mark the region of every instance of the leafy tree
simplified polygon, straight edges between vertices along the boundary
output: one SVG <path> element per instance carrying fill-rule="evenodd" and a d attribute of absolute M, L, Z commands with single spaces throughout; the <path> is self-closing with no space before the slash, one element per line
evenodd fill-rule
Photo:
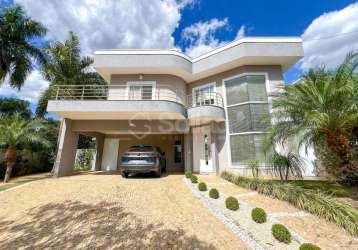
<path fill-rule="evenodd" d="M 24 100 L 13 98 L 0 98 L 0 114 L 5 115 L 11 115 L 15 113 L 17 113 L 22 117 L 25 119 L 29 119 L 32 117 L 32 113 L 29 107 L 29 102 Z"/>
<path fill-rule="evenodd" d="M 33 69 L 33 64 L 32 59 L 42 64 L 46 61 L 41 49 L 35 45 L 35 40 L 43 37 L 46 33 L 46 29 L 42 24 L 27 17 L 22 7 L 15 5 L 15 6 L 3 9 L 0 13 L 0 84 L 4 82 L 5 78 L 8 77 L 10 85 L 15 88 L 20 89 L 23 85 L 27 77 Z"/>
<path fill-rule="evenodd" d="M 105 84 L 105 82 L 99 74 L 90 70 L 90 67 L 93 62 L 93 59 L 89 57 L 81 57 L 80 44 L 78 38 L 73 32 L 69 32 L 69 37 L 64 43 L 56 42 L 45 49 L 45 51 L 49 58 L 43 67 L 42 72 L 46 80 L 50 81 L 50 86 L 41 94 L 36 112 L 37 117 L 43 117 L 46 113 L 47 101 L 53 96 L 54 92 L 53 92 L 55 85 L 90 85 Z"/>
<path fill-rule="evenodd" d="M 29 121 L 23 118 L 18 114 L 16 114 L 12 116 L 4 116 L 0 117 L 0 146 L 5 147 L 6 149 L 5 153 L 6 171 L 5 175 L 4 182 L 8 181 L 11 175 L 12 170 L 16 162 L 17 156 L 17 150 L 20 145 L 35 144 L 43 145 L 49 147 L 52 145 L 42 133 L 47 130 L 47 124 L 42 120 L 35 120 Z"/>
<path fill-rule="evenodd" d="M 358 54 L 350 53 L 342 64 L 337 69 L 330 71 L 324 68 L 312 69 L 304 76 L 299 83 L 291 85 L 284 85 L 283 91 L 273 96 L 273 107 L 274 111 L 273 115 L 274 125 L 271 130 L 268 138 L 270 142 L 283 144 L 293 138 L 299 138 L 298 146 L 304 145 L 307 147 L 312 145 L 316 148 L 322 145 L 327 147 L 332 155 L 333 153 L 340 161 L 338 170 L 335 174 L 340 178 L 347 181 L 354 182 L 358 180 L 358 167 L 353 158 L 354 147 L 352 143 L 353 132 L 358 123 L 358 111 L 357 92 L 358 78 L 355 72 L 358 65 Z"/>

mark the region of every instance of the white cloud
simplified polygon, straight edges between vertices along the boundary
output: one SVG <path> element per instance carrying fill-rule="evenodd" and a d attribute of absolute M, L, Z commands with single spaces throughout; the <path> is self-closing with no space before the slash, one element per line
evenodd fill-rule
<path fill-rule="evenodd" d="M 179 23 L 181 16 L 180 12 L 182 8 L 193 5 L 198 1 L 194 0 L 161 0 L 153 1 L 131 0 L 124 0 L 120 1 L 114 0 L 65 0 L 59 1 L 37 0 L 15 0 L 15 2 L 23 5 L 27 12 L 31 17 L 43 23 L 48 29 L 50 38 L 62 41 L 67 37 L 68 31 L 74 31 L 79 37 L 84 54 L 92 54 L 95 49 L 124 48 L 174 48 L 174 39 L 172 35 Z"/>
<path fill-rule="evenodd" d="M 175 48 L 175 43 L 172 35 L 179 23 L 181 16 L 180 12 L 183 8 L 197 4 L 199 0 L 159 0 L 155 1 L 125 0 L 120 1 L 114 0 L 104 0 L 100 1 L 94 0 L 67 0 L 59 1 L 37 0 L 14 0 L 14 2 L 22 5 L 30 17 L 44 24 L 48 29 L 48 38 L 63 41 L 67 38 L 69 31 L 74 31 L 79 37 L 83 54 L 88 55 L 92 55 L 93 51 L 97 49 L 122 48 Z M 40 93 L 48 84 L 41 76 L 38 71 L 34 71 L 26 81 L 24 87 L 18 92 L 7 84 L 3 84 L 0 88 L 0 96 L 14 96 L 28 100 L 33 103 L 36 103 Z"/>
<path fill-rule="evenodd" d="M 221 45 L 226 42 L 221 41 L 215 37 L 215 33 L 220 29 L 229 27 L 228 20 L 227 18 L 220 20 L 215 18 L 205 22 L 198 22 L 191 25 L 183 29 L 182 34 L 182 40 L 189 42 L 189 46 L 185 49 L 185 53 L 192 57 L 196 57 Z"/>
<path fill-rule="evenodd" d="M 15 97 L 26 100 L 32 103 L 37 103 L 39 97 L 42 92 L 43 91 L 48 87 L 49 83 L 45 80 L 43 79 L 41 74 L 38 70 L 34 70 L 29 76 L 20 91 L 11 87 L 10 86 L 6 80 L 5 81 L 0 87 L 0 96 L 11 97 Z"/>
<path fill-rule="evenodd" d="M 181 37 L 184 41 L 188 42 L 188 45 L 185 49 L 185 53 L 190 56 L 194 58 L 203 54 L 215 48 L 223 45 L 229 42 L 221 40 L 216 36 L 216 32 L 221 29 L 231 30 L 230 29 L 228 18 L 221 19 L 214 18 L 208 21 L 195 23 L 183 29 Z M 235 39 L 242 38 L 245 34 L 245 27 L 243 24 L 238 31 Z"/>
<path fill-rule="evenodd" d="M 306 70 L 311 67 L 319 66 L 325 64 L 328 68 L 332 68 L 341 63 L 348 52 L 358 49 L 358 3 L 356 3 L 348 6 L 343 9 L 326 13 L 314 19 L 304 32 L 302 36 L 303 40 L 304 52 L 305 55 L 301 62 L 300 67 L 302 70 Z"/>
<path fill-rule="evenodd" d="M 246 29 L 245 25 L 242 25 L 237 33 L 236 38 L 235 36 L 235 40 L 238 39 L 239 39 L 245 36 L 246 30 Z"/>

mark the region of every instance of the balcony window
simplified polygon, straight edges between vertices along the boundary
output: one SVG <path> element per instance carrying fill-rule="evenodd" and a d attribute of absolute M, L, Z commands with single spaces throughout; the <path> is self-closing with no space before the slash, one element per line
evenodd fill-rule
<path fill-rule="evenodd" d="M 215 84 L 209 84 L 201 86 L 200 86 L 193 89 L 193 98 L 194 98 L 193 102 L 195 106 L 207 105 L 211 105 L 215 104 L 215 98 L 213 93 L 215 92 Z"/>
<path fill-rule="evenodd" d="M 128 99 L 131 100 L 150 100 L 154 99 L 154 91 L 155 83 L 153 82 L 128 82 Z"/>

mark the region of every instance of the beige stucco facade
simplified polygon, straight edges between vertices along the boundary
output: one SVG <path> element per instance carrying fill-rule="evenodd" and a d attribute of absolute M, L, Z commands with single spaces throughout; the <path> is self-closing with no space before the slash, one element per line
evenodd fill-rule
<path fill-rule="evenodd" d="M 231 157 L 225 84 L 225 80 L 245 75 L 261 75 L 265 77 L 264 87 L 268 95 L 267 100 L 269 106 L 271 102 L 269 95 L 278 90 L 278 86 L 283 83 L 283 71 L 302 56 L 301 43 L 294 39 L 286 44 L 284 40 L 276 43 L 275 39 L 250 44 L 249 40 L 209 53 L 205 56 L 194 59 L 175 53 L 153 51 L 115 51 L 96 54 L 94 67 L 109 81 L 106 87 L 106 97 L 96 100 L 83 98 L 84 88 L 80 97 L 69 99 L 61 98 L 61 91 L 57 93 L 56 99 L 49 101 L 48 111 L 56 113 L 62 117 L 57 158 L 55 163 L 56 175 L 61 176 L 71 173 L 73 166 L 72 156 L 75 152 L 79 133 L 95 136 L 97 145 L 96 170 L 119 170 L 121 163 L 121 155 L 132 145 L 151 145 L 160 147 L 165 153 L 168 171 L 190 171 L 216 174 L 228 169 L 239 171 L 243 170 L 232 164 Z M 181 162 L 174 162 L 174 146 L 179 143 L 183 149 Z M 210 92 L 204 94 L 196 89 L 213 84 Z M 131 96 L 132 91 L 139 91 L 143 99 Z M 149 91 L 146 97 L 142 91 Z M 263 55 L 259 55 L 258 51 L 262 51 Z M 233 54 L 227 54 L 229 49 Z"/>

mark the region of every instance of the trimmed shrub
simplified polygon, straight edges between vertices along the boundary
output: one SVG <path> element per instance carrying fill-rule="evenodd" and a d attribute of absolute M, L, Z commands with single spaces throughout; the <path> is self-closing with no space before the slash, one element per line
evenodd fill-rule
<path fill-rule="evenodd" d="M 188 171 L 185 173 L 185 177 L 189 179 L 190 179 L 193 174 L 192 171 Z"/>
<path fill-rule="evenodd" d="M 226 171 L 221 174 L 221 177 L 239 186 L 253 190 L 265 195 L 288 202 L 298 208 L 318 216 L 336 224 L 344 228 L 351 234 L 356 237 L 358 236 L 358 211 L 346 204 L 340 202 L 325 193 L 316 190 L 314 191 L 309 190 L 287 183 L 283 183 L 271 180 L 253 179 L 235 175 Z"/>
<path fill-rule="evenodd" d="M 273 236 L 279 241 L 288 244 L 291 242 L 291 235 L 289 231 L 284 225 L 280 224 L 274 224 L 272 227 L 272 232 Z"/>
<path fill-rule="evenodd" d="M 300 250 L 320 250 L 322 249 L 318 246 L 310 243 L 305 243 L 301 245 L 299 249 Z"/>
<path fill-rule="evenodd" d="M 190 177 L 192 183 L 198 183 L 198 179 L 197 176 L 193 175 Z"/>
<path fill-rule="evenodd" d="M 239 209 L 239 205 L 238 201 L 235 197 L 229 196 L 231 197 L 226 198 L 225 202 L 226 206 L 226 208 L 230 209 L 231 210 L 235 211 Z"/>
<path fill-rule="evenodd" d="M 205 183 L 204 182 L 200 182 L 198 186 L 198 189 L 201 191 L 207 191 L 207 187 Z"/>
<path fill-rule="evenodd" d="M 217 189 L 213 188 L 211 189 L 210 189 L 209 193 L 209 197 L 214 199 L 218 199 L 219 197 L 219 193 Z"/>
<path fill-rule="evenodd" d="M 262 223 L 266 222 L 267 218 L 267 215 L 264 209 L 260 208 L 254 208 L 251 213 L 251 216 L 253 220 L 257 223 Z"/>

